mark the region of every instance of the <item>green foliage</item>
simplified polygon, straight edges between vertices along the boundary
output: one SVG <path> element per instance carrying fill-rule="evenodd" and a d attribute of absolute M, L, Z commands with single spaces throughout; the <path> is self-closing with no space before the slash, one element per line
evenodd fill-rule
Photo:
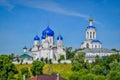
<path fill-rule="evenodd" d="M 52 59 L 49 59 L 49 63 L 52 64 Z"/>
<path fill-rule="evenodd" d="M 111 63 L 110 64 L 110 69 L 114 71 L 120 71 L 120 62 L 119 62 L 116 60 Z"/>
<path fill-rule="evenodd" d="M 106 77 L 102 75 L 98 75 L 94 77 L 94 80 L 107 80 L 104 78 Z"/>
<path fill-rule="evenodd" d="M 18 73 L 17 72 L 17 69 L 13 63 L 12 64 L 13 58 L 11 56 L 5 55 L 0 55 L 0 80 L 7 80 L 8 79 L 9 80 L 14 78 L 14 74 Z"/>
<path fill-rule="evenodd" d="M 104 68 L 105 67 L 98 65 L 96 65 L 91 69 L 92 73 L 93 73 L 97 75 L 103 74 Z"/>
<path fill-rule="evenodd" d="M 73 59 L 77 51 L 84 50 L 80 48 L 73 50 L 75 51 L 72 51 L 72 47 L 67 47 L 66 50 L 66 59 Z"/>
<path fill-rule="evenodd" d="M 74 71 L 74 72 L 69 78 L 69 80 L 119 80 L 120 78 L 120 54 L 115 54 L 108 56 L 107 55 L 104 59 L 100 59 L 99 55 L 98 57 L 97 55 L 95 59 L 96 61 L 92 63 L 84 62 L 85 56 L 84 58 L 84 53 L 80 53 L 74 57 L 72 65 L 72 71 Z"/>
<path fill-rule="evenodd" d="M 64 60 L 65 59 L 64 55 L 61 55 L 60 58 L 60 60 Z"/>
<path fill-rule="evenodd" d="M 45 58 L 45 62 L 47 65 L 48 61 L 48 58 Z"/>
<path fill-rule="evenodd" d="M 70 80 L 79 80 L 79 74 L 77 73 L 75 73 L 71 75 L 69 79 Z"/>
<path fill-rule="evenodd" d="M 112 50 L 113 51 L 118 52 L 120 51 L 114 48 L 110 50 Z"/>
<path fill-rule="evenodd" d="M 74 53 L 72 53 L 72 47 L 67 47 L 66 50 L 66 59 L 70 59 L 74 57 Z"/>
<path fill-rule="evenodd" d="M 110 72 L 107 76 L 109 80 L 119 80 L 120 78 L 120 72 L 116 71 L 110 71 Z"/>
<path fill-rule="evenodd" d="M 41 61 L 44 62 L 44 58 L 42 56 Z"/>
<path fill-rule="evenodd" d="M 42 71 L 43 69 L 44 63 L 40 61 L 34 61 L 32 64 L 31 71 L 33 76 L 39 75 L 43 73 Z"/>
<path fill-rule="evenodd" d="M 78 70 L 82 69 L 82 64 L 77 62 L 76 62 L 72 64 L 72 71 L 80 71 Z"/>
<path fill-rule="evenodd" d="M 21 73 L 23 76 L 24 74 L 27 79 L 29 78 L 29 72 L 27 67 L 23 67 L 21 70 Z"/>
<path fill-rule="evenodd" d="M 79 80 L 94 80 L 95 76 L 94 74 L 89 73 L 87 74 L 82 76 Z"/>

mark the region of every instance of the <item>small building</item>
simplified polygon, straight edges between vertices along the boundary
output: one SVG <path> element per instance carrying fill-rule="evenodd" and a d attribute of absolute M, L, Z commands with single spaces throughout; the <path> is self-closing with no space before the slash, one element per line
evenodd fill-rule
<path fill-rule="evenodd" d="M 81 51 L 79 51 L 76 53 L 83 52 L 85 53 L 85 62 L 88 61 L 90 63 L 95 62 L 95 57 L 98 56 L 102 59 L 106 58 L 105 57 L 105 56 L 109 56 L 113 54 L 115 54 L 115 52 L 109 49 L 105 48 L 95 48 L 91 49 L 87 48 Z"/>
<path fill-rule="evenodd" d="M 21 60 L 23 64 L 26 63 L 31 64 L 33 61 L 33 57 L 27 52 L 27 48 L 26 45 L 23 49 L 23 53 L 24 54 L 20 55 L 19 59 L 20 57 L 20 62 Z"/>

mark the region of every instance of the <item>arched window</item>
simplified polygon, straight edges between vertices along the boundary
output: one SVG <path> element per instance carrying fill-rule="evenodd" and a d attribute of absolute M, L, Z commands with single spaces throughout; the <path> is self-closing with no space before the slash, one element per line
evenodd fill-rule
<path fill-rule="evenodd" d="M 87 40 L 89 37 L 89 33 L 87 31 Z"/>
<path fill-rule="evenodd" d="M 89 44 L 87 42 L 86 47 L 87 48 L 89 48 Z"/>
<path fill-rule="evenodd" d="M 93 38 L 95 38 L 95 32 L 93 32 Z"/>
<path fill-rule="evenodd" d="M 97 48 L 97 45 L 95 45 L 95 48 Z"/>
<path fill-rule="evenodd" d="M 90 32 L 90 40 L 92 37 L 92 32 Z"/>

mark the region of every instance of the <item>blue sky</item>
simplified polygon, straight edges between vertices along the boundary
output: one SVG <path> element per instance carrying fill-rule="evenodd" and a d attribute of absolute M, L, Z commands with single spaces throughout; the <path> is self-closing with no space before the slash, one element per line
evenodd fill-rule
<path fill-rule="evenodd" d="M 22 52 L 22 48 L 26 45 L 30 49 L 33 45 L 33 39 L 36 34 L 38 34 L 41 38 L 41 34 L 44 29 L 49 25 L 52 30 L 54 30 L 55 34 L 55 43 L 56 41 L 56 37 L 60 32 L 64 39 L 64 46 L 67 47 L 72 46 L 74 50 L 76 48 L 80 48 L 80 45 L 83 40 L 85 40 L 85 29 L 89 24 L 88 20 L 90 16 L 91 17 L 95 20 L 94 21 L 93 25 L 97 28 L 97 39 L 98 39 L 103 42 L 102 46 L 105 48 L 110 48 L 108 49 L 115 48 L 120 49 L 120 0 L 0 0 L 0 53 L 12 53 L 21 54 Z"/>

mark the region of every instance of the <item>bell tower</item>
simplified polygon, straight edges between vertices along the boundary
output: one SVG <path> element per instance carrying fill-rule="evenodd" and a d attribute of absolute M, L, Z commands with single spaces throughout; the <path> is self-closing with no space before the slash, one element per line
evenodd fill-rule
<path fill-rule="evenodd" d="M 91 17 L 89 20 L 89 25 L 86 30 L 86 37 L 87 41 L 89 39 L 96 39 L 96 29 L 93 25 L 93 19 Z"/>

